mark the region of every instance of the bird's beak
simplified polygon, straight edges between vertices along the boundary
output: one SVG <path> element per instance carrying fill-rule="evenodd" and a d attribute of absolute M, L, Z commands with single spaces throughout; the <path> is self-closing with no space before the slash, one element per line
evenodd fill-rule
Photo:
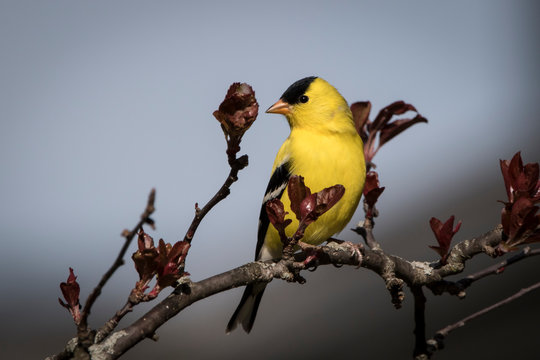
<path fill-rule="evenodd" d="M 286 102 L 281 99 L 278 101 L 265 111 L 267 112 L 265 113 L 273 113 L 286 115 L 290 113 L 290 105 Z"/>

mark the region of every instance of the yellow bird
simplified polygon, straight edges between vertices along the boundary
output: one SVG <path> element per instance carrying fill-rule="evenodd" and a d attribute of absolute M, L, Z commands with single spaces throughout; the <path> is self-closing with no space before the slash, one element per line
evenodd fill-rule
<path fill-rule="evenodd" d="M 345 227 L 355 212 L 361 196 L 365 180 L 366 171 L 362 141 L 356 130 L 350 109 L 346 101 L 334 87 L 320 77 L 307 77 L 292 84 L 275 104 L 265 112 L 285 115 L 290 127 L 290 134 L 279 150 L 273 165 L 271 177 L 264 197 L 260 215 L 255 259 L 263 261 L 282 258 L 282 245 L 279 235 L 269 221 L 265 207 L 267 201 L 277 198 L 283 202 L 285 210 L 293 221 L 286 229 L 287 236 L 292 236 L 298 226 L 298 221 L 290 209 L 290 202 L 286 189 L 289 178 L 293 175 L 303 175 L 305 183 L 313 193 L 340 183 L 345 187 L 345 192 L 340 201 L 313 223 L 308 226 L 302 241 L 316 245 L 320 244 Z M 249 333 L 254 323 L 258 307 L 267 283 L 248 284 L 237 308 L 227 326 L 227 334 L 239 324 Z"/>

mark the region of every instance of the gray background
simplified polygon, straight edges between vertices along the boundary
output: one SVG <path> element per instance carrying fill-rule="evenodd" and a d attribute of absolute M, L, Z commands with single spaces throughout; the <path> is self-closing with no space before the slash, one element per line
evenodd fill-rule
<path fill-rule="evenodd" d="M 376 235 L 386 250 L 409 259 L 434 260 L 437 255 L 426 246 L 436 243 L 427 222 L 432 215 L 444 220 L 453 214 L 463 222 L 458 241 L 492 229 L 499 221 L 504 190 L 498 162 L 521 150 L 526 163 L 540 160 L 538 105 L 540 98 L 538 5 L 533 1 L 410 1 L 301 1 L 153 2 L 131 1 L 0 1 L 0 210 L 1 352 L 5 358 L 39 358 L 58 352 L 75 331 L 68 313 L 58 305 L 59 283 L 67 278 L 69 266 L 74 267 L 85 298 L 114 258 L 122 242 L 121 230 L 135 225 L 151 187 L 157 187 L 157 230 L 150 235 L 173 242 L 182 238 L 192 217 L 194 202 L 205 203 L 228 174 L 222 132 L 212 115 L 232 81 L 246 81 L 254 87 L 262 110 L 273 104 L 292 81 L 315 74 L 334 84 L 349 101 L 372 100 L 374 112 L 398 98 L 414 104 L 431 123 L 417 125 L 383 148 L 375 159 L 385 191 L 380 201 Z M 287 355 L 302 358 L 409 358 L 412 351 L 412 302 L 408 292 L 403 310 L 395 311 L 380 279 L 367 270 L 325 268 L 308 274 L 305 286 L 273 282 L 265 295 L 254 331 L 248 336 L 238 331 L 226 337 L 224 328 L 239 299 L 242 289 L 226 292 L 195 304 L 159 329 L 160 342 L 145 341 L 127 354 L 126 358 L 200 359 L 253 357 L 271 359 Z M 196 281 L 252 260 L 258 212 L 274 155 L 289 131 L 283 117 L 262 113 L 246 135 L 241 148 L 251 158 L 229 198 L 212 211 L 200 227 L 189 255 L 187 269 Z M 517 355 L 524 357 L 534 351 L 538 337 L 539 291 L 452 333 L 438 359 L 472 358 L 477 354 L 494 359 Z M 488 279 L 469 290 L 467 301 L 428 295 L 428 334 L 539 279 L 538 259 L 528 259 L 498 278 Z M 123 304 L 137 276 L 130 262 L 119 270 L 92 311 L 91 325 L 98 326 Z M 470 272 L 492 262 L 481 256 L 466 269 Z M 126 319 L 133 320 L 152 305 L 144 304 Z M 344 229 L 339 238 L 358 241 L 353 233 Z"/>

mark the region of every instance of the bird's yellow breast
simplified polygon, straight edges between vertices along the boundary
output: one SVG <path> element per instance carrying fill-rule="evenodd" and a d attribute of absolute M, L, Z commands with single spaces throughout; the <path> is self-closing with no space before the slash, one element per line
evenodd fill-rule
<path fill-rule="evenodd" d="M 300 175 L 304 177 L 305 185 L 309 187 L 313 193 L 334 185 L 339 184 L 345 186 L 345 193 L 341 200 L 330 210 L 313 223 L 308 226 L 302 241 L 312 244 L 320 244 L 345 227 L 353 215 L 360 199 L 365 179 L 365 166 L 362 141 L 355 130 L 336 133 L 322 132 L 310 127 L 292 128 L 291 133 L 280 149 L 277 158 L 289 158 L 291 175 Z M 265 239 L 264 246 L 273 258 L 281 257 L 282 245 L 276 230 L 270 224 Z M 286 189 L 281 199 L 289 218 L 294 221 L 286 228 L 286 236 L 292 236 L 298 227 L 298 221 L 290 209 L 290 201 Z M 274 164 L 274 168 L 279 164 Z"/>

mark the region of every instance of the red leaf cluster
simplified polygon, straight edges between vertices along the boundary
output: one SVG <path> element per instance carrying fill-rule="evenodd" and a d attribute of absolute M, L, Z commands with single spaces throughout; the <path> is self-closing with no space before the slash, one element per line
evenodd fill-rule
<path fill-rule="evenodd" d="M 520 152 L 518 151 L 510 161 L 504 160 L 500 160 L 500 164 L 508 199 L 508 202 L 503 202 L 505 206 L 502 211 L 501 218 L 501 223 L 503 227 L 503 231 L 507 238 L 501 247 L 501 250 L 506 251 L 512 250 L 518 245 L 527 243 L 540 242 L 540 215 L 538 212 L 539 207 L 534 204 L 540 203 L 540 194 L 539 163 L 533 163 L 523 164 Z"/>
<path fill-rule="evenodd" d="M 75 276 L 72 268 L 68 268 L 70 273 L 66 282 L 62 282 L 60 285 L 60 289 L 66 302 L 65 304 L 59 297 L 58 299 L 61 306 L 65 307 L 69 311 L 73 318 L 76 324 L 79 324 L 81 318 L 79 297 L 80 293 L 80 287 L 76 280 L 76 276 Z"/>
<path fill-rule="evenodd" d="M 213 115 L 220 123 L 228 144 L 227 152 L 230 156 L 237 153 L 240 149 L 239 145 L 243 135 L 249 128 L 257 118 L 259 105 L 255 97 L 255 93 L 251 86 L 245 83 L 237 83 L 232 84 L 229 88 L 225 97 L 218 110 L 214 111 Z"/>
<path fill-rule="evenodd" d="M 301 222 L 307 225 L 317 220 L 322 215 L 329 210 L 341 199 L 344 194 L 345 190 L 344 186 L 338 184 L 324 189 L 318 192 L 312 194 L 310 188 L 304 184 L 304 180 L 302 176 L 292 176 L 289 181 L 288 186 L 288 194 L 291 201 L 291 209 L 295 214 L 297 219 Z"/>
<path fill-rule="evenodd" d="M 318 192 L 312 194 L 310 188 L 305 185 L 303 177 L 295 175 L 290 178 L 288 184 L 288 195 L 291 203 L 290 207 L 296 217 L 300 221 L 298 232 L 299 237 L 303 236 L 303 232 L 308 225 L 315 221 L 322 215 L 329 210 L 341 199 L 344 194 L 345 190 L 344 186 L 338 184 L 324 189 Z M 270 221 L 277 230 L 281 238 L 284 243 L 288 241 L 284 229 L 293 221 L 284 218 L 288 213 L 284 211 L 283 203 L 278 199 L 274 199 L 266 202 L 266 211 Z"/>
<path fill-rule="evenodd" d="M 157 262 L 158 252 L 154 245 L 152 237 L 140 230 L 138 234 L 138 249 L 132 256 L 136 270 L 139 275 L 141 283 L 147 284 L 151 281 L 155 274 L 157 266 Z M 146 288 L 144 286 L 143 292 Z"/>
<path fill-rule="evenodd" d="M 290 219 L 285 219 L 285 215 L 289 214 L 284 209 L 283 203 L 278 199 L 272 199 L 267 202 L 265 206 L 267 214 L 269 218 L 270 223 L 275 227 L 279 234 L 282 241 L 288 237 L 285 234 L 285 228 L 293 221 Z"/>
<path fill-rule="evenodd" d="M 441 257 L 441 263 L 445 264 L 449 254 L 450 246 L 453 236 L 459 231 L 461 224 L 460 220 L 455 227 L 453 227 L 454 221 L 454 216 L 452 215 L 444 224 L 438 219 L 433 216 L 430 220 L 430 225 L 439 245 L 440 246 L 428 246 L 437 252 Z"/>
<path fill-rule="evenodd" d="M 157 284 L 161 289 L 170 286 L 175 285 L 173 284 L 185 274 L 181 270 L 183 267 L 190 244 L 184 241 L 177 241 L 173 247 L 170 243 L 166 243 L 160 238 L 158 249 L 159 254 L 157 268 Z"/>
<path fill-rule="evenodd" d="M 176 242 L 173 247 L 170 243 L 165 243 L 163 239 L 160 239 L 157 249 L 154 245 L 153 239 L 141 229 L 138 234 L 138 250 L 132 256 L 135 266 L 140 278 L 134 290 L 139 297 L 142 297 L 152 279 L 156 276 L 157 281 L 154 287 L 147 296 L 148 299 L 155 298 L 163 288 L 174 285 L 177 280 L 184 276 L 183 267 L 190 245 L 184 241 Z"/>
<path fill-rule="evenodd" d="M 371 108 L 371 103 L 367 101 L 352 103 L 351 109 L 356 128 L 364 143 L 364 152 L 367 168 L 375 167 L 372 160 L 379 149 L 386 143 L 414 124 L 422 122 L 427 122 L 427 119 L 417 113 L 414 118 L 398 119 L 392 122 L 391 121 L 395 115 L 401 115 L 409 111 L 417 111 L 415 107 L 402 101 L 397 101 L 381 109 L 376 118 L 372 121 L 368 120 Z M 376 143 L 378 136 L 378 145 Z"/>
<path fill-rule="evenodd" d="M 364 201 L 366 205 L 366 217 L 372 219 L 376 214 L 375 205 L 378 199 L 385 189 L 385 187 L 380 187 L 378 176 L 377 172 L 373 171 L 369 171 L 366 175 L 365 185 L 363 189 Z"/>

